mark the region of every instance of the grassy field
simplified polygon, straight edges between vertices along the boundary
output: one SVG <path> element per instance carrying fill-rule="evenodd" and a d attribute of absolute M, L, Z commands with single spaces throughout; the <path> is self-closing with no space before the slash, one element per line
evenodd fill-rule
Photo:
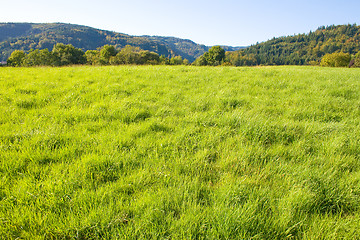
<path fill-rule="evenodd" d="M 112 67 L 20 68 L 0 68 L 0 239 L 280 239 L 360 239 L 360 69 L 339 69 L 312 67 L 272 67 L 250 68 L 214 67 L 122 66 Z"/>

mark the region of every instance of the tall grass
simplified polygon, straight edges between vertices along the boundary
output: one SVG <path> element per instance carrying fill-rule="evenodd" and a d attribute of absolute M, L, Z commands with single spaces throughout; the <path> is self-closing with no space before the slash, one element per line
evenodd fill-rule
<path fill-rule="evenodd" d="M 0 68 L 0 238 L 7 239 L 276 239 L 360 239 L 360 212 L 359 208 L 360 194 L 360 71 L 356 69 L 338 69 L 310 67 L 266 67 L 262 68 L 137 66 L 110 67 L 22 68 Z"/>

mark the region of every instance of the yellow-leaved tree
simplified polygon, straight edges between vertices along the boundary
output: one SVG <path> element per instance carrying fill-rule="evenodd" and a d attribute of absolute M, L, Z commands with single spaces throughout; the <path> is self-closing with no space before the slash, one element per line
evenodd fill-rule
<path fill-rule="evenodd" d="M 348 67 L 349 64 L 351 59 L 351 55 L 349 53 L 345 53 L 339 52 L 340 53 L 336 53 L 328 54 L 324 55 L 320 63 L 321 66 L 328 67 Z"/>

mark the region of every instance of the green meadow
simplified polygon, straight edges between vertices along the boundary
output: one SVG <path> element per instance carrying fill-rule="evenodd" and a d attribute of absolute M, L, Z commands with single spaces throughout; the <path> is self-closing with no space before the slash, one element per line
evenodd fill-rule
<path fill-rule="evenodd" d="M 145 66 L 85 67 L 55 68 L 0 68 L 0 239 L 360 239 L 360 69 L 305 67 L 240 67 Z"/>

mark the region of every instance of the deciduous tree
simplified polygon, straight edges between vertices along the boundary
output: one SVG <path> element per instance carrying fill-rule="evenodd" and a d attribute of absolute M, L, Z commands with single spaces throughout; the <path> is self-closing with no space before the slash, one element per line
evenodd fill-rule
<path fill-rule="evenodd" d="M 76 48 L 70 44 L 66 45 L 61 43 L 59 43 L 54 46 L 52 53 L 54 56 L 54 65 L 59 66 L 77 64 L 82 64 L 86 63 L 86 59 L 83 50 Z"/>
<path fill-rule="evenodd" d="M 54 57 L 52 53 L 47 49 L 43 49 L 41 50 L 35 49 L 37 50 L 31 50 L 25 57 L 23 63 L 23 65 L 28 66 L 50 66 L 54 64 Z"/>
<path fill-rule="evenodd" d="M 110 45 L 105 45 L 101 48 L 100 53 L 100 61 L 101 65 L 106 65 L 110 64 L 110 58 L 116 56 L 117 52 L 114 46 Z"/>
<path fill-rule="evenodd" d="M 202 66 L 206 65 L 215 66 L 221 65 L 224 62 L 225 58 L 225 50 L 219 46 L 212 46 L 214 47 L 210 48 L 208 52 L 206 52 L 201 56 L 194 62 L 194 65 Z"/>
<path fill-rule="evenodd" d="M 100 55 L 99 51 L 95 50 L 89 50 L 85 52 L 85 56 L 87 64 L 92 65 L 99 65 L 100 63 Z"/>
<path fill-rule="evenodd" d="M 7 61 L 7 65 L 16 67 L 21 66 L 22 66 L 25 56 L 25 52 L 21 50 L 17 50 L 13 51 Z"/>
<path fill-rule="evenodd" d="M 218 66 L 216 65 L 221 65 L 225 58 L 225 50 L 219 46 L 213 46 L 212 49 L 211 47 L 207 53 L 205 53 L 205 57 L 207 62 L 207 65 Z"/>

